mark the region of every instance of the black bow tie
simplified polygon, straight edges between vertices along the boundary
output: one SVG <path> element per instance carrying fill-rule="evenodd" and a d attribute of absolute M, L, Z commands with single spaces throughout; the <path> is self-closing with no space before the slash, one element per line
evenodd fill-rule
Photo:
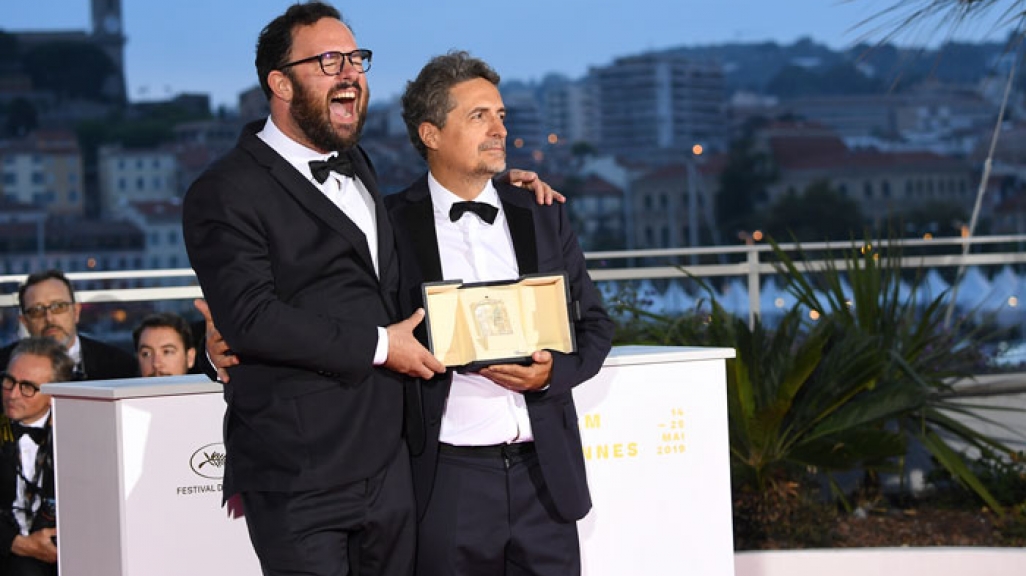
<path fill-rule="evenodd" d="M 21 436 L 27 434 L 37 445 L 41 445 L 45 440 L 47 431 L 45 427 L 37 427 L 25 426 L 16 422 L 11 422 L 12 426 L 12 431 L 17 441 Z"/>
<path fill-rule="evenodd" d="M 490 224 L 494 222 L 498 212 L 498 208 L 486 203 L 473 201 L 463 201 L 454 203 L 451 207 L 449 214 L 451 221 L 455 222 L 460 219 L 464 213 L 469 212 L 477 214 L 485 223 Z"/>
<path fill-rule="evenodd" d="M 320 183 L 324 183 L 332 171 L 344 176 L 353 177 L 355 172 L 348 155 L 338 154 L 325 160 L 314 160 L 309 162 L 309 166 L 313 177 Z"/>

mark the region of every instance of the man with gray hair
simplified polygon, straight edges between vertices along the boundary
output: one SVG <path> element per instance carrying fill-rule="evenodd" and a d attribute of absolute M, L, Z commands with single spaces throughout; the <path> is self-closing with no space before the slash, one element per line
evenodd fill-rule
<path fill-rule="evenodd" d="M 506 110 L 498 89 L 499 76 L 484 62 L 459 51 L 433 58 L 409 84 L 402 99 L 403 115 L 411 141 L 428 163 L 429 172 L 405 191 L 385 198 L 395 227 L 401 267 L 400 302 L 405 312 L 421 307 L 421 287 L 424 282 L 459 279 L 466 283 L 506 281 L 533 273 L 566 273 L 571 298 L 581 311 L 574 325 L 577 353 L 535 350 L 528 365 L 510 364 L 492 365 L 473 373 L 450 371 L 422 382 L 420 399 L 409 402 L 422 410 L 408 411 L 407 434 L 410 441 L 418 517 L 417 576 L 517 574 L 540 576 L 570 576 L 580 573 L 581 563 L 576 523 L 591 507 L 572 389 L 597 373 L 611 347 L 613 324 L 602 307 L 600 295 L 588 276 L 583 255 L 562 204 L 540 205 L 510 186 L 492 179 L 505 169 Z"/>
<path fill-rule="evenodd" d="M 0 574 L 7 576 L 57 576 L 56 513 L 52 435 L 51 397 L 39 390 L 44 383 L 71 381 L 74 364 L 60 343 L 47 337 L 30 337 L 18 343 L 13 350 L 8 366 L 0 375 L 4 416 L 0 420 Z"/>

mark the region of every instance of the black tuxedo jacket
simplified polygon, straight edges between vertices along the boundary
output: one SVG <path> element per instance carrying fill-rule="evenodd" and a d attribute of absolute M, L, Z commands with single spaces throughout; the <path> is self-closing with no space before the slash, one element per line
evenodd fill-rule
<path fill-rule="evenodd" d="M 520 274 L 566 271 L 569 279 L 571 298 L 580 303 L 581 319 L 575 323 L 578 354 L 555 353 L 550 385 L 545 391 L 525 393 L 525 397 L 543 478 L 553 497 L 559 515 L 567 522 L 583 518 L 591 506 L 576 410 L 572 394 L 573 387 L 597 374 L 611 347 L 613 324 L 601 305 L 601 297 L 587 273 L 584 257 L 572 230 L 563 205 L 542 206 L 535 202 L 534 196 L 508 184 L 495 184 L 508 221 Z M 405 310 L 422 306 L 421 283 L 443 280 L 432 206 L 426 175 L 401 193 L 385 197 L 396 230 L 403 279 L 400 299 Z M 409 388 L 407 417 L 419 514 L 423 513 L 432 491 L 438 453 L 438 440 L 443 412 L 451 381 L 451 372 L 422 383 L 419 396 L 416 388 Z"/>
<path fill-rule="evenodd" d="M 138 377 L 138 363 L 134 356 L 122 349 L 80 334 L 78 336 L 81 346 L 81 357 L 86 380 L 101 380 Z M 6 369 L 11 353 L 18 342 L 14 342 L 0 350 L 0 369 Z"/>
<path fill-rule="evenodd" d="M 223 432 L 227 451 L 225 494 L 249 490 L 284 491 L 319 489 L 365 479 L 384 468 L 402 440 L 402 377 L 386 369 L 372 366 L 378 329 L 399 320 L 397 302 L 398 273 L 394 236 L 377 189 L 376 178 L 361 149 L 346 150 L 356 168 L 356 174 L 375 200 L 379 245 L 369 248 L 361 230 L 291 165 L 255 135 L 263 125 L 262 120 L 246 126 L 235 148 L 209 168 L 188 190 L 183 206 L 183 232 L 187 251 L 216 324 L 242 362 L 230 370 L 230 382 L 225 386 L 226 412 Z M 377 250 L 381 280 L 375 274 L 369 249 Z"/>
<path fill-rule="evenodd" d="M 0 568 L 7 568 L 13 540 L 21 531 L 14 516 L 13 509 L 17 492 L 17 479 L 20 466 L 20 449 L 13 435 L 10 420 L 0 412 Z M 46 454 L 52 455 L 52 436 L 49 436 L 40 450 L 36 466 L 44 466 L 42 479 L 43 498 L 54 499 L 54 486 L 52 458 L 46 458 Z M 52 568 L 56 568 L 38 561 L 39 568 L 47 572 Z M 51 428 L 49 421 L 45 427 Z"/>

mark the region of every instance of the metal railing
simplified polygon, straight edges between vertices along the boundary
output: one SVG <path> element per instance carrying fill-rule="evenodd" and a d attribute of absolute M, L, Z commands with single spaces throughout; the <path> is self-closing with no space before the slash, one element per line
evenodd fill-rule
<path fill-rule="evenodd" d="M 669 279 L 738 277 L 747 279 L 750 317 L 760 313 L 760 290 L 762 277 L 779 274 L 779 265 L 771 258 L 773 247 L 763 243 L 728 246 L 589 252 L 586 256 L 593 281 L 636 281 Z M 875 240 L 858 243 L 854 246 L 870 245 L 881 251 L 897 249 L 902 252 L 901 267 L 907 269 L 948 268 L 1026 264 L 1026 234 L 976 237 L 892 240 Z M 186 285 L 124 288 L 76 289 L 76 297 L 82 303 L 129 302 L 194 299 L 203 296 L 190 268 L 177 269 L 72 272 L 66 275 L 73 282 L 119 282 L 173 281 Z M 848 265 L 839 255 L 852 249 L 853 242 L 781 243 L 779 248 L 793 258 L 799 271 L 817 271 L 830 264 L 842 270 Z M 0 275 L 0 308 L 17 306 L 17 287 L 27 275 Z M 982 249 L 1001 249 L 962 254 L 965 244 Z M 794 257 L 799 254 L 820 256 L 812 259 Z M 913 250 L 924 253 L 910 254 Z"/>

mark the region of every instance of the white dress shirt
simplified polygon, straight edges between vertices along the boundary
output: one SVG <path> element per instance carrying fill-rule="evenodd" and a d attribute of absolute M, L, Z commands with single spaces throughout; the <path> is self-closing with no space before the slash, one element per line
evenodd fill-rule
<path fill-rule="evenodd" d="M 452 204 L 463 199 L 448 191 L 429 172 L 428 183 L 433 205 L 435 228 L 444 279 L 471 282 L 514 280 L 520 276 L 507 219 L 495 189 L 490 180 L 474 201 L 487 203 L 499 209 L 493 225 L 486 224 L 475 213 L 467 212 L 456 222 L 450 221 L 449 212 Z M 534 440 L 523 393 L 510 391 L 479 375 L 454 373 L 441 425 L 440 442 L 456 445 L 489 445 Z"/>
<path fill-rule="evenodd" d="M 324 160 L 334 155 L 317 152 L 295 141 L 283 133 L 269 117 L 261 131 L 256 135 L 304 176 L 363 231 L 376 274 L 380 276 L 378 258 L 378 241 L 375 214 L 375 205 L 369 192 L 359 178 L 345 176 L 332 172 L 324 183 L 317 182 L 310 171 L 309 162 L 315 160 Z M 377 327 L 378 339 L 373 362 L 376 366 L 383 364 L 387 358 L 388 346 L 387 330 L 383 327 Z"/>
<path fill-rule="evenodd" d="M 18 442 L 21 465 L 21 477 L 17 477 L 14 515 L 19 527 L 21 535 L 25 536 L 29 535 L 32 519 L 42 503 L 38 498 L 34 498 L 31 503 L 31 510 L 26 510 L 22 508 L 27 501 L 27 488 L 24 478 L 41 481 L 42 477 L 36 479 L 36 460 L 40 446 L 27 434 L 20 437 Z M 49 409 L 41 418 L 31 423 L 22 423 L 25 427 L 40 428 L 44 427 L 50 413 Z"/>

